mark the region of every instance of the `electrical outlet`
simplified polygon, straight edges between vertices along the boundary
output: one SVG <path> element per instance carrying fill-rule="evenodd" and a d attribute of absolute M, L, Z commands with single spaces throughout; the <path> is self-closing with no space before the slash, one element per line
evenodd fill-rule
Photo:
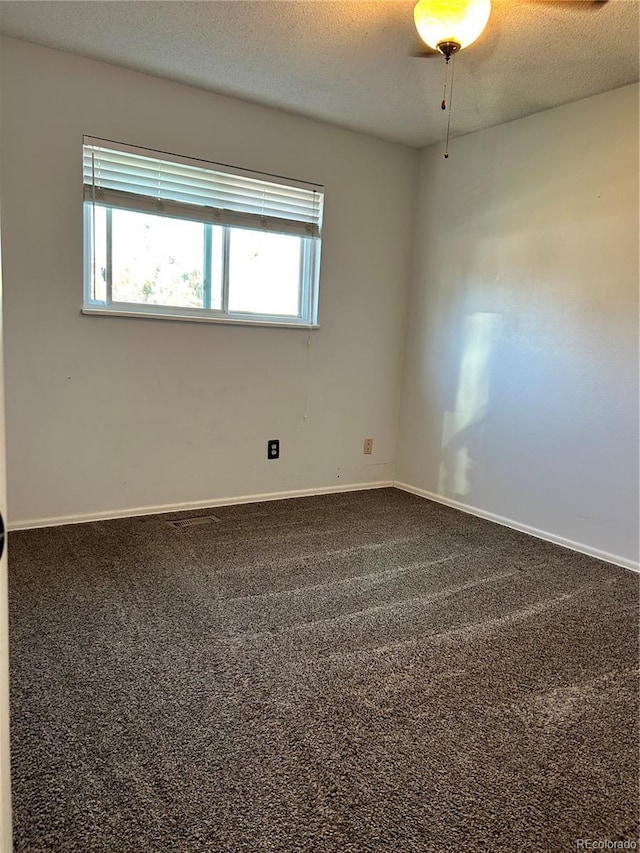
<path fill-rule="evenodd" d="M 268 440 L 267 455 L 267 459 L 278 459 L 280 452 L 280 441 L 276 439 Z"/>
<path fill-rule="evenodd" d="M 367 455 L 371 455 L 373 451 L 373 438 L 365 438 L 364 441 L 363 454 Z"/>

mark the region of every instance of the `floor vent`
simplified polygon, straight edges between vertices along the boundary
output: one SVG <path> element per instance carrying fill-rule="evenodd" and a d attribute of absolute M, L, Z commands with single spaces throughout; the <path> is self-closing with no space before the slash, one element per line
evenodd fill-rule
<path fill-rule="evenodd" d="M 210 515 L 206 516 L 202 516 L 189 518 L 183 518 L 168 520 L 167 523 L 176 529 L 180 529 L 190 527 L 210 524 L 212 523 L 221 522 L 220 518 L 214 515 Z"/>

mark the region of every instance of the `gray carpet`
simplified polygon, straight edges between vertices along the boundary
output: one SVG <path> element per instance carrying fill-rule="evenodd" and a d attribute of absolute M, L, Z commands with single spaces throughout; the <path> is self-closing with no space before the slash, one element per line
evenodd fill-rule
<path fill-rule="evenodd" d="M 221 522 L 177 530 L 157 516 L 20 532 L 10 536 L 11 691 L 15 844 L 16 853 L 175 853 L 469 853 L 570 852 L 578 839 L 638 839 L 638 577 L 624 570 L 406 494 L 390 489 L 214 509 Z"/>

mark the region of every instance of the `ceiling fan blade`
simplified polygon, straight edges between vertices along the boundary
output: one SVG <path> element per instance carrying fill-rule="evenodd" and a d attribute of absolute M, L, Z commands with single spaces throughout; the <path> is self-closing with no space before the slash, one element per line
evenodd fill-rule
<path fill-rule="evenodd" d="M 563 11 L 572 7 L 578 11 L 592 11 L 600 9 L 607 4 L 610 0 L 527 0 L 527 3 L 545 6 L 554 6 L 558 8 L 562 7 Z"/>

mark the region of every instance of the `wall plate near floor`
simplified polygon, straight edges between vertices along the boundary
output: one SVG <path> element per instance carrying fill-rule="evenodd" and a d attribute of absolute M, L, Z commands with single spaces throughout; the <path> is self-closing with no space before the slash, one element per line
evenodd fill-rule
<path fill-rule="evenodd" d="M 268 440 L 267 457 L 269 460 L 274 459 L 278 459 L 280 454 L 280 440 L 276 439 Z"/>

